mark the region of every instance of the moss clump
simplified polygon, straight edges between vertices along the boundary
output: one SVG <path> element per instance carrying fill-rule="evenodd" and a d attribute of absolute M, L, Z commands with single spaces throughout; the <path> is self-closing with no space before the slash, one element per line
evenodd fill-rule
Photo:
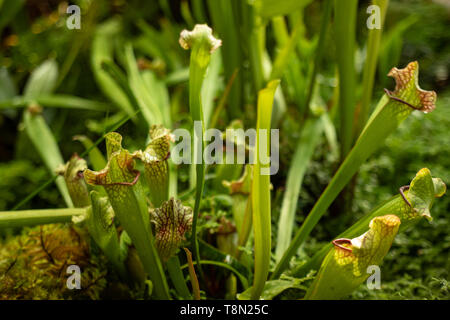
<path fill-rule="evenodd" d="M 91 255 L 88 239 L 82 230 L 78 230 L 72 226 L 52 224 L 24 229 L 21 235 L 10 238 L 0 245 L 0 299 L 99 299 L 101 293 L 107 284 L 104 258 L 96 255 Z M 78 265 L 81 270 L 81 289 L 67 289 L 67 279 L 72 275 L 67 273 L 68 265 Z"/>

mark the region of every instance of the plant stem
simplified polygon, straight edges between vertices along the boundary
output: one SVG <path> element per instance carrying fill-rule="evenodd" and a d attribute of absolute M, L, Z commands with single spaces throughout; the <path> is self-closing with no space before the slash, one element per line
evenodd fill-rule
<path fill-rule="evenodd" d="M 190 276 L 192 287 L 193 292 L 195 300 L 199 300 L 201 299 L 200 294 L 200 289 L 194 266 L 192 259 L 192 255 L 190 251 L 186 248 L 184 248 L 187 257 L 188 263 L 188 268 Z M 200 268 L 199 264 L 198 267 Z"/>
<path fill-rule="evenodd" d="M 249 238 L 252 227 L 252 198 L 251 191 L 249 196 L 248 196 L 243 219 L 242 223 L 241 228 L 238 235 L 238 240 L 236 252 L 235 256 L 238 261 L 240 257 L 242 253 L 242 251 L 238 248 L 241 247 L 245 247 Z"/>
<path fill-rule="evenodd" d="M 184 276 L 181 268 L 180 263 L 178 256 L 174 255 L 176 256 L 171 257 L 167 262 L 167 269 L 173 284 L 174 284 L 175 288 L 178 293 L 183 299 L 189 300 L 193 299 L 186 284 Z"/>
<path fill-rule="evenodd" d="M 366 57 L 363 74 L 363 90 L 359 115 L 358 118 L 356 136 L 359 135 L 367 120 L 369 115 L 370 107 L 377 63 L 383 26 L 389 0 L 373 0 L 372 3 L 380 7 L 381 23 L 381 29 L 375 28 L 369 30 L 366 53 Z"/>
<path fill-rule="evenodd" d="M 62 223 L 71 222 L 73 217 L 85 215 L 87 209 L 83 208 L 69 208 L 65 209 L 53 209 L 31 210 L 10 211 L 6 211 L 0 212 L 0 229 L 4 228 L 19 227 L 31 226 L 38 225 L 56 223 Z"/>
<path fill-rule="evenodd" d="M 353 140 L 353 124 L 355 105 L 355 91 L 356 91 L 354 59 L 355 49 L 355 31 L 356 17 L 358 2 L 357 0 L 335 0 L 335 34 L 337 63 L 339 74 L 339 94 L 340 126 L 341 160 L 344 160 L 351 148 Z"/>
<path fill-rule="evenodd" d="M 200 260 L 196 228 L 200 209 L 200 203 L 203 192 L 205 173 L 205 167 L 203 159 L 204 139 L 204 132 L 205 128 L 203 114 L 201 92 L 204 77 L 210 61 L 211 53 L 221 45 L 221 41 L 212 37 L 212 30 L 206 25 L 196 25 L 192 32 L 185 30 L 181 32 L 179 41 L 181 46 L 186 49 L 191 49 L 189 76 L 189 104 L 191 116 L 194 123 L 194 151 L 192 157 L 195 166 L 196 178 L 196 188 L 193 218 L 191 242 L 192 248 L 196 261 L 199 262 Z M 198 267 L 201 280 L 203 278 L 203 274 L 200 263 Z M 196 123 L 200 123 L 201 128 L 196 127 Z"/>
<path fill-rule="evenodd" d="M 310 110 L 309 109 L 311 101 L 313 96 L 317 74 L 321 65 L 323 56 L 327 31 L 331 16 L 332 6 L 332 0 L 326 0 L 324 4 L 318 43 L 315 52 L 314 64 L 313 69 L 310 80 L 306 100 L 306 104 L 307 108 L 305 112 L 308 114 Z"/>
<path fill-rule="evenodd" d="M 248 289 L 248 282 L 246 277 L 234 268 L 228 264 L 223 262 L 212 260 L 201 260 L 200 263 L 204 265 L 211 265 L 218 266 L 222 268 L 226 269 L 234 273 L 239 279 L 244 289 Z M 182 266 L 181 265 L 181 269 L 184 269 L 190 266 L 186 264 Z M 197 262 L 193 262 L 194 265 L 197 265 Z"/>
<path fill-rule="evenodd" d="M 255 92 L 256 92 L 263 88 L 265 79 L 264 80 L 263 59 L 264 50 L 265 30 L 265 26 L 263 21 L 261 17 L 255 12 L 255 8 L 244 1 L 243 0 L 242 4 L 245 9 L 246 17 L 248 21 L 249 31 L 248 42 L 248 46 L 249 57 L 251 69 L 251 73 L 253 80 L 253 84 Z"/>

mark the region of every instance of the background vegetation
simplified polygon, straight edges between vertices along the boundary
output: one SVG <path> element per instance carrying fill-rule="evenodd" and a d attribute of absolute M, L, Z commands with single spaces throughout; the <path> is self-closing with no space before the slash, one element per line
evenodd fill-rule
<path fill-rule="evenodd" d="M 133 42 L 137 60 L 168 85 L 173 127 L 187 127 L 189 122 L 188 89 L 186 72 L 190 56 L 177 45 L 179 31 L 185 28 L 191 29 L 201 15 L 189 1 L 75 1 L 82 9 L 82 29 L 78 31 L 66 29 L 66 1 L 44 0 L 15 1 L 5 12 L 5 4 L 0 14 L 0 104 L 22 91 L 31 72 L 47 59 L 54 59 L 59 67 L 59 76 L 55 90 L 59 94 L 68 94 L 112 105 L 97 81 L 92 61 L 94 35 L 101 23 L 114 16 L 122 21 L 123 29 L 114 41 Z M 404 67 L 409 61 L 418 60 L 420 64 L 420 86 L 427 90 L 436 90 L 438 97 L 436 110 L 430 114 L 414 113 L 361 168 L 354 185 L 355 196 L 349 211 L 345 215 L 331 209 L 324 218 L 328 222 L 318 224 L 299 256 L 312 254 L 339 231 L 350 225 L 377 204 L 397 193 L 399 186 L 409 183 L 419 169 L 425 167 L 448 183 L 450 179 L 450 92 L 449 87 L 450 45 L 450 7 L 445 1 L 391 0 L 387 14 L 375 84 L 373 101 L 378 101 L 386 88 L 393 88 L 393 81 L 385 76 L 392 66 Z M 450 201 L 447 195 L 437 202 L 432 212 L 434 220 L 430 223 L 424 220 L 416 227 L 396 237 L 393 247 L 384 261 L 382 277 L 382 290 L 368 290 L 364 285 L 351 296 L 356 299 L 449 299 L 450 239 L 448 216 Z M 49 173 L 23 129 L 22 109 L 0 108 L 0 210 L 10 210 L 49 179 Z M 68 160 L 74 152 L 83 153 L 84 146 L 71 138 L 82 133 L 94 141 L 104 133 L 106 128 L 126 113 L 115 106 L 106 112 L 45 108 L 43 115 L 55 137 L 64 159 Z M 312 160 L 306 172 L 296 211 L 296 227 L 301 223 L 333 176 L 338 160 L 325 137 L 321 136 Z M 286 179 L 300 130 L 298 104 L 287 100 L 286 107 L 287 116 L 278 121 L 281 133 L 280 172 L 272 178 L 272 244 L 277 238 L 277 226 Z M 327 102 L 331 100 L 336 86 L 334 32 L 327 30 L 323 61 L 318 78 L 320 94 Z M 304 54 L 308 56 L 319 32 L 323 5 L 319 0 L 305 7 L 303 24 L 300 31 L 309 42 L 304 43 Z M 225 128 L 230 120 L 241 118 L 246 128 L 255 126 L 256 116 L 253 105 L 256 95 L 246 87 L 242 91 L 230 93 L 228 105 L 240 94 L 245 95 L 243 111 L 217 121 L 219 128 Z M 21 209 L 56 208 L 66 206 L 55 184 L 51 184 L 23 205 Z M 209 193 L 207 188 L 199 228 L 218 228 L 204 216 L 231 216 L 231 206 Z M 124 137 L 124 144 L 131 150 L 144 146 L 148 128 L 140 116 L 136 121 L 128 121 L 119 130 Z M 368 28 L 357 28 L 355 60 L 356 73 L 361 79 Z M 216 105 L 223 94 L 233 68 L 227 65 L 217 77 L 212 103 Z M 356 25 L 365 26 L 369 1 L 359 1 Z M 185 168 L 178 173 L 178 188 L 181 192 L 189 187 L 189 169 Z M 276 40 L 273 29 L 268 28 L 266 44 L 270 55 L 275 56 Z M 290 298 L 289 289 L 277 298 Z M 249 83 L 255 80 L 242 77 L 236 80 Z M 117 60 L 125 64 L 125 56 L 118 56 Z M 224 45 L 221 55 L 228 55 Z M 99 145 L 104 153 L 104 144 Z"/>

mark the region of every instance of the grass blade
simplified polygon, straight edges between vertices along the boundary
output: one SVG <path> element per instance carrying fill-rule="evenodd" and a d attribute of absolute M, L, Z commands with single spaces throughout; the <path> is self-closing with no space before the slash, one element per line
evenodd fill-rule
<path fill-rule="evenodd" d="M 25 130 L 30 140 L 38 152 L 41 158 L 53 176 L 56 175 L 55 171 L 60 165 L 64 164 L 64 161 L 53 134 L 41 114 L 41 110 L 40 106 L 34 106 L 24 112 L 23 122 L 24 120 Z M 25 86 L 24 97 L 34 99 L 43 95 L 51 93 L 55 87 L 58 75 L 58 67 L 55 61 L 51 60 L 47 60 L 35 69 L 32 73 Z M 67 206 L 72 209 L 73 204 L 66 184 L 63 177 L 57 177 L 55 181 L 58 188 Z"/>
<path fill-rule="evenodd" d="M 238 27 L 238 19 L 234 7 L 235 1 L 225 0 L 208 0 L 207 2 L 213 23 L 214 30 L 219 34 L 220 38 L 224 40 L 224 45 L 222 49 L 222 55 L 225 77 L 225 81 L 228 82 L 232 79 L 235 70 L 239 70 L 233 81 L 236 83 L 230 88 L 229 106 L 228 110 L 231 118 L 236 118 L 240 116 L 241 112 L 240 107 L 243 102 L 242 100 L 243 90 L 243 76 L 241 71 L 242 61 L 242 51 L 240 45 L 240 31 Z"/>
<path fill-rule="evenodd" d="M 143 116 L 150 127 L 153 124 L 162 124 L 167 127 L 171 125 L 164 121 L 163 115 L 154 97 L 150 93 L 147 87 L 143 77 L 138 68 L 138 65 L 136 61 L 131 43 L 128 43 L 125 48 L 125 54 L 128 76 L 129 85 L 137 101 Z"/>
<path fill-rule="evenodd" d="M 64 164 L 64 161 L 54 137 L 50 129 L 47 125 L 42 115 L 32 113 L 27 109 L 24 114 L 24 121 L 26 133 L 38 152 L 41 158 L 53 176 L 56 176 L 55 171 L 60 165 Z M 58 176 L 55 181 L 56 184 L 68 207 L 73 207 L 73 204 L 63 177 Z"/>

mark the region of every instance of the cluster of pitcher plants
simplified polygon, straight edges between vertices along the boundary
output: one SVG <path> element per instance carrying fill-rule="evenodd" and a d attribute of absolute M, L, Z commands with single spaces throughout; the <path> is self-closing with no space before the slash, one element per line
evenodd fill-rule
<path fill-rule="evenodd" d="M 391 186 L 399 192 L 365 214 L 361 219 L 338 234 L 312 256 L 299 263 L 298 252 L 338 196 L 351 197 L 351 182 L 363 163 L 383 145 L 385 140 L 412 113 L 430 113 L 435 107 L 437 93 L 419 88 L 419 63 L 414 61 L 401 68 L 392 68 L 387 75 L 395 80 L 395 87 L 386 90 L 372 110 L 372 95 L 382 29 L 369 30 L 360 102 L 355 93 L 357 87 L 354 64 L 356 1 L 323 1 L 320 31 L 315 40 L 306 44 L 301 14 L 309 1 L 257 1 L 253 3 L 217 0 L 204 7 L 201 1 L 192 1 L 193 11 L 202 22 L 202 12 L 209 9 L 213 29 L 203 22 L 179 34 L 178 44 L 189 53 L 189 68 L 171 75 L 174 82 L 180 77 L 188 81 L 188 105 L 191 123 L 200 122 L 201 131 L 192 133 L 191 165 L 177 165 L 172 160 L 176 126 L 172 119 L 172 105 L 166 82 L 142 61 L 135 59 L 136 43 L 126 42 L 119 48 L 124 70 L 116 63 L 113 37 L 121 30 L 120 22 L 113 18 L 98 26 L 92 45 L 92 68 L 100 89 L 118 110 L 118 121 L 94 143 L 83 134 L 74 138 L 86 147 L 82 155 L 75 154 L 65 163 L 43 115 L 43 108 L 60 107 L 105 111 L 106 104 L 52 92 L 59 73 L 54 61 L 47 61 L 33 72 L 22 94 L 0 103 L 0 108 L 26 107 L 23 113 L 24 130 L 53 176 L 47 185 L 55 182 L 68 208 L 29 210 L 17 210 L 40 192 L 45 185 L 10 211 L 0 213 L 0 229 L 25 228 L 21 235 L 13 237 L 0 248 L 0 298 L 99 298 L 109 295 L 115 297 L 163 299 L 207 299 L 211 296 L 230 299 L 272 299 L 293 287 L 296 299 L 339 299 L 347 297 L 368 279 L 370 266 L 381 266 L 396 236 L 422 219 L 432 220 L 431 208 L 435 199 L 444 195 L 447 186 L 427 168 L 417 168 L 417 175 L 406 185 Z M 257 133 L 275 128 L 286 112 L 286 100 L 293 100 L 298 107 L 297 119 L 301 124 L 298 141 L 290 162 L 278 221 L 273 225 L 272 176 L 263 171 L 272 165 L 262 160 L 278 142 L 263 138 Z M 254 106 L 256 138 L 253 144 L 237 139 L 233 148 L 244 145 L 245 153 L 254 155 L 254 164 L 222 163 L 207 166 L 202 160 L 207 140 L 203 132 L 218 125 L 222 117 L 229 120 L 225 127 L 243 129 L 243 96 L 248 94 Z M 327 135 L 332 151 L 339 157 L 339 167 L 309 213 L 300 212 L 305 218 L 299 228 L 295 228 L 298 198 L 308 166 L 323 134 Z M 318 79 L 330 25 L 335 29 L 338 84 L 331 109 L 322 102 Z M 148 129 L 147 145 L 137 150 L 128 151 L 118 131 L 128 120 L 139 126 L 142 119 Z M 161 34 L 141 20 L 138 24 L 150 44 L 148 52 L 162 57 L 168 68 L 179 62 L 165 49 Z M 80 290 L 69 289 L 67 268 L 74 265 L 81 267 Z M 265 47 L 265 32 L 269 25 L 274 29 L 277 49 L 272 60 Z M 181 166 L 188 167 L 189 187 L 178 192 Z M 214 100 L 222 66 L 226 85 L 220 100 Z M 380 7 L 383 19 L 388 6 L 388 0 L 373 0 Z M 238 26 L 241 22 L 245 29 L 247 42 L 240 42 Z M 297 46 L 308 52 L 306 70 Z M 230 215 L 213 215 L 223 206 L 229 209 Z M 246 58 L 250 66 L 244 71 L 239 69 Z M 284 16 L 294 22 L 289 29 Z M 276 238 L 272 236 L 272 228 L 277 228 Z M 104 142 L 106 155 L 99 149 Z M 23 273 L 27 269 L 38 276 Z"/>

